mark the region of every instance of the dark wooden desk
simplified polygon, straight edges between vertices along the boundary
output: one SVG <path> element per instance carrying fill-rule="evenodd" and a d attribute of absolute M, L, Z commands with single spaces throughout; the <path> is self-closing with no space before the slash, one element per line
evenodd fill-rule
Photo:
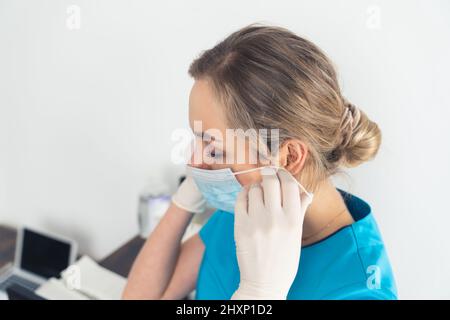
<path fill-rule="evenodd" d="M 140 250 L 143 246 L 146 240 L 138 235 L 131 239 L 123 245 L 107 256 L 103 259 L 99 261 L 100 265 L 124 277 L 127 277 L 132 265 Z"/>
<path fill-rule="evenodd" d="M 102 266 L 126 278 L 136 257 L 145 242 L 145 239 L 139 236 L 135 236 L 123 245 L 100 261 L 97 262 Z M 1 268 L 8 263 L 13 261 L 14 257 L 16 237 L 16 230 L 11 228 L 0 225 L 0 268 Z"/>

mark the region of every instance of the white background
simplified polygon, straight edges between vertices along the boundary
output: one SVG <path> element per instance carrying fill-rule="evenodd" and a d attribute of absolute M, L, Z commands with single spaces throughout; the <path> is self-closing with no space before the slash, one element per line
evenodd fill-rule
<path fill-rule="evenodd" d="M 231 32 L 252 22 L 263 22 L 284 26 L 318 44 L 337 65 L 344 94 L 381 126 L 384 137 L 382 148 L 376 160 L 348 172 L 349 177 L 339 184 L 369 202 L 380 225 L 394 269 L 401 298 L 450 298 L 450 218 L 448 181 L 450 177 L 449 127 L 450 2 L 446 1 L 200 1 L 44 1 L 0 0 L 0 222 L 14 225 L 23 223 L 76 238 L 84 252 L 99 259 L 137 233 L 136 214 L 138 194 L 147 183 L 167 183 L 173 187 L 182 168 L 170 163 L 171 134 L 174 129 L 187 126 L 188 96 L 192 81 L 187 74 L 188 65 L 200 51 L 209 48 Z M 68 15 L 66 10 L 73 3 L 81 8 L 81 29 L 71 30 L 66 25 Z"/>

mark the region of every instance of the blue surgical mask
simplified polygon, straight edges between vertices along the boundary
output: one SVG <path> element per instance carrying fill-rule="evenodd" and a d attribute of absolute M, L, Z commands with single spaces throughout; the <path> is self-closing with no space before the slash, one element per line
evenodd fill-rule
<path fill-rule="evenodd" d="M 188 174 L 192 176 L 196 184 L 209 206 L 214 208 L 233 213 L 237 197 L 239 193 L 243 188 L 235 176 L 241 174 L 252 172 L 267 168 L 285 170 L 274 166 L 266 166 L 235 172 L 234 172 L 229 168 L 214 170 L 209 170 L 188 166 L 187 168 Z M 308 192 L 293 176 L 292 178 L 296 181 L 299 186 L 308 196 L 312 198 L 313 194 Z M 271 169 L 272 174 L 275 172 Z"/>

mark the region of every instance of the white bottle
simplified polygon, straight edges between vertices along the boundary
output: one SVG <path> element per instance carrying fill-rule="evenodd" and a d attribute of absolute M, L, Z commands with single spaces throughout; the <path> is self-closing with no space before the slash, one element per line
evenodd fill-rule
<path fill-rule="evenodd" d="M 142 237 L 147 238 L 155 228 L 163 216 L 170 205 L 171 198 L 168 185 L 161 183 L 154 183 L 152 184 L 148 184 L 142 191 L 139 196 L 138 213 L 138 218 L 139 232 Z"/>

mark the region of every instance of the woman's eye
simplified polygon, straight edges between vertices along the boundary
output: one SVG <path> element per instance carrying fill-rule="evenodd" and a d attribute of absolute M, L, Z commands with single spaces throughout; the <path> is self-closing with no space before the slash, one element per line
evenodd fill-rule
<path fill-rule="evenodd" d="M 215 150 L 211 150 L 209 154 L 210 157 L 213 158 L 220 158 L 222 157 L 222 153 L 219 152 Z"/>

